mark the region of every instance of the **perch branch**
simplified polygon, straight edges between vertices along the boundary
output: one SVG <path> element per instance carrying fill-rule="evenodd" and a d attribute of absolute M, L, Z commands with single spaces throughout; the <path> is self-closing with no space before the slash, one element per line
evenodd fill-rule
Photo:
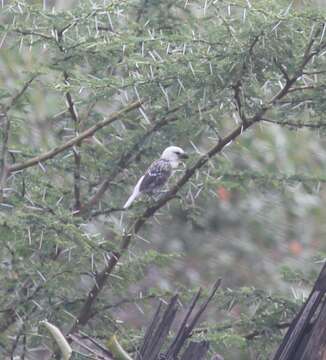
<path fill-rule="evenodd" d="M 174 115 L 172 116 L 171 114 L 175 113 L 186 105 L 186 103 L 180 106 L 176 107 L 168 112 L 167 115 L 152 125 L 143 135 L 131 148 L 128 152 L 122 155 L 117 162 L 117 164 L 114 168 L 113 172 L 102 182 L 98 189 L 95 193 L 86 204 L 84 204 L 80 211 L 77 215 L 85 215 L 89 211 L 102 199 L 104 194 L 109 188 L 111 183 L 121 171 L 128 167 L 132 162 L 142 151 L 141 149 L 146 140 L 153 134 L 158 131 L 165 126 L 169 124 L 178 120 L 178 116 Z M 200 111 L 205 111 L 211 109 L 215 104 L 200 110 L 196 109 L 195 113 L 198 113 Z M 118 208 L 113 208 L 111 209 L 107 209 L 107 213 L 117 211 Z M 100 212 L 96 212 L 95 216 L 100 215 Z"/>
<path fill-rule="evenodd" d="M 140 150 L 139 150 L 147 139 L 154 133 L 166 125 L 177 120 L 176 115 L 171 117 L 163 118 L 146 131 L 139 141 L 134 144 L 130 150 L 121 156 L 116 165 L 113 171 L 101 184 L 99 188 L 86 204 L 84 204 L 81 210 L 78 215 L 82 215 L 86 213 L 99 202 L 102 198 L 104 194 L 109 188 L 111 183 L 121 171 L 127 167 L 139 154 Z"/>

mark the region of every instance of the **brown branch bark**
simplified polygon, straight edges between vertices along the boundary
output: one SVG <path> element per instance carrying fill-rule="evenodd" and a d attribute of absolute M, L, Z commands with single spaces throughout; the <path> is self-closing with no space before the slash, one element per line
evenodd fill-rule
<path fill-rule="evenodd" d="M 201 316 L 216 293 L 221 284 L 222 279 L 218 279 L 213 286 L 208 297 L 205 302 L 201 305 L 188 325 L 187 322 L 200 296 L 200 291 L 196 294 L 183 321 L 180 326 L 179 330 L 173 342 L 169 348 L 166 354 L 167 360 L 171 360 L 176 359 L 183 345 L 190 335 L 198 321 Z"/>
<path fill-rule="evenodd" d="M 51 150 L 37 156 L 36 156 L 25 162 L 11 165 L 9 168 L 9 172 L 13 172 L 25 169 L 32 166 L 36 165 L 40 162 L 45 161 L 51 159 L 60 153 L 70 148 L 78 143 L 84 139 L 91 136 L 99 130 L 108 125 L 121 118 L 125 114 L 141 106 L 142 102 L 141 101 L 137 101 L 130 104 L 121 110 L 113 113 L 110 117 L 99 122 L 93 126 L 82 132 L 82 133 L 63 144 Z"/>
<path fill-rule="evenodd" d="M 174 320 L 179 307 L 178 304 L 178 295 L 174 295 L 171 299 L 163 315 L 162 316 L 160 312 L 161 306 L 161 302 L 149 327 L 146 332 L 143 344 L 141 348 L 137 357 L 137 360 L 145 359 L 148 360 L 156 360 L 172 326 Z"/>
<path fill-rule="evenodd" d="M 79 141 L 72 149 L 74 157 L 75 166 L 74 169 L 74 196 L 75 202 L 73 207 L 75 211 L 79 211 L 81 207 L 81 157 L 80 150 L 82 142 L 83 141 Z M 78 136 L 80 128 L 80 121 L 76 107 L 71 94 L 68 90 L 65 95 L 67 103 L 68 107 L 68 110 L 74 123 L 75 136 Z M 68 74 L 65 70 L 63 74 L 64 76 L 64 83 L 69 86 L 69 78 Z"/>
<path fill-rule="evenodd" d="M 4 202 L 4 189 L 6 185 L 6 180 L 8 175 L 7 162 L 8 145 L 10 128 L 10 120 L 7 113 L 3 113 L 0 117 L 0 122 L 2 118 L 3 123 L 2 136 L 2 143 L 0 157 L 0 202 Z"/>
<path fill-rule="evenodd" d="M 3 202 L 4 194 L 3 190 L 6 185 L 6 181 L 10 171 L 9 172 L 7 161 L 8 150 L 8 146 L 10 131 L 10 118 L 8 112 L 14 107 L 17 102 L 26 91 L 29 87 L 33 81 L 38 75 L 33 75 L 23 86 L 12 98 L 8 105 L 4 106 L 1 112 L 0 116 L 0 120 L 2 119 L 3 123 L 2 134 L 2 143 L 0 155 L 0 202 Z"/>
<path fill-rule="evenodd" d="M 165 352 L 166 353 L 161 353 L 163 346 L 168 334 L 170 331 L 177 312 L 179 308 L 178 303 L 178 295 L 173 296 L 168 304 L 164 313 L 162 315 L 162 302 L 160 302 L 151 322 L 146 331 L 142 345 L 137 353 L 136 360 L 155 360 L 159 357 L 168 360 L 172 360 L 176 359 L 180 351 L 185 344 L 194 328 L 197 324 L 202 314 L 206 309 L 208 304 L 216 293 L 221 283 L 221 279 L 218 279 L 213 286 L 208 297 L 195 312 L 195 308 L 198 304 L 199 299 L 201 295 L 201 289 L 199 289 L 193 298 L 185 314 L 173 341 Z M 201 360 L 208 349 L 208 343 L 206 343 L 204 347 L 200 346 L 196 343 L 192 342 L 190 346 L 185 351 L 182 359 L 188 359 L 193 350 L 199 357 L 191 357 L 191 359 Z M 192 320 L 187 324 L 191 316 Z"/>

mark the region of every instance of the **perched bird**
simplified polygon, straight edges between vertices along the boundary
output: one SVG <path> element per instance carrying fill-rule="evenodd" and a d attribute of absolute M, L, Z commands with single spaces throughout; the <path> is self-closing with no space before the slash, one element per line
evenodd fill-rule
<path fill-rule="evenodd" d="M 160 158 L 152 163 L 145 173 L 138 181 L 131 195 L 128 199 L 124 206 L 125 209 L 129 207 L 137 197 L 144 193 L 151 195 L 159 191 L 167 181 L 173 172 L 173 170 L 177 168 L 181 159 L 185 159 L 189 157 L 188 156 L 181 147 L 171 146 L 165 149 L 162 154 Z"/>

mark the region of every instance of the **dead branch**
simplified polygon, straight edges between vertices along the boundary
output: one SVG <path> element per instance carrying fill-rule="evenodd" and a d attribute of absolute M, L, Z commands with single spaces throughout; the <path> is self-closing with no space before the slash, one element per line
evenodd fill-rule
<path fill-rule="evenodd" d="M 171 360 L 175 359 L 178 355 L 182 347 L 185 342 L 189 337 L 195 326 L 199 320 L 200 317 L 206 309 L 209 303 L 212 299 L 216 293 L 221 284 L 221 279 L 218 279 L 213 286 L 208 297 L 204 303 L 200 306 L 198 310 L 195 314 L 191 322 L 188 325 L 187 322 L 198 300 L 200 295 L 200 290 L 194 298 L 186 315 L 183 321 L 180 326 L 179 330 L 175 339 L 169 348 L 166 354 L 167 360 Z"/>
<path fill-rule="evenodd" d="M 325 348 L 325 339 L 326 303 L 325 299 L 326 287 L 326 262 L 322 268 L 320 273 L 308 298 L 297 315 L 292 322 L 288 330 L 273 359 L 276 360 L 290 360 L 294 359 L 301 360 L 320 360 L 324 359 L 326 355 Z"/>
<path fill-rule="evenodd" d="M 155 360 L 158 356 L 165 341 L 170 330 L 174 320 L 179 307 L 178 304 L 178 295 L 174 295 L 171 299 L 163 315 L 161 315 L 161 302 L 148 329 L 146 332 L 144 339 L 143 344 L 137 356 L 137 360 L 143 359 L 150 360 Z"/>
<path fill-rule="evenodd" d="M 200 317 L 207 307 L 208 304 L 216 293 L 221 283 L 221 279 L 218 279 L 213 286 L 209 296 L 193 315 L 194 310 L 198 303 L 201 293 L 201 289 L 195 294 L 191 302 L 177 333 L 168 349 L 165 353 L 161 353 L 164 344 L 168 334 L 170 331 L 177 312 L 179 308 L 178 303 L 178 295 L 172 297 L 163 315 L 162 312 L 162 303 L 161 301 L 146 332 L 144 338 L 143 343 L 137 354 L 137 360 L 157 360 L 159 357 L 168 360 L 176 359 L 178 354 L 185 344 L 188 339 L 190 334 L 198 322 Z M 206 341 L 205 344 L 192 342 L 183 354 L 182 359 L 188 359 L 188 355 L 192 353 L 197 355 L 197 357 L 189 357 L 191 359 L 201 360 L 208 350 L 208 344 Z M 188 325 L 188 320 L 192 315 L 192 319 Z"/>

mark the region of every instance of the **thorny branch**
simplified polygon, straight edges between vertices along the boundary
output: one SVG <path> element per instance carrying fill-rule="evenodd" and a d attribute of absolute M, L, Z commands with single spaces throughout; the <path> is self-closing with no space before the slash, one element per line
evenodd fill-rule
<path fill-rule="evenodd" d="M 175 186 L 160 199 L 146 209 L 129 228 L 121 240 L 121 245 L 119 251 L 113 252 L 108 260 L 107 264 L 103 270 L 96 275 L 96 283 L 88 294 L 74 324 L 68 333 L 73 333 L 86 324 L 90 318 L 91 310 L 94 303 L 120 258 L 128 248 L 134 235 L 137 234 L 147 221 L 154 216 L 154 214 L 164 206 L 171 200 L 175 198 L 180 189 L 189 181 L 191 177 L 213 157 L 222 151 L 225 146 L 229 145 L 234 141 L 245 131 L 257 122 L 261 121 L 266 112 L 271 108 L 276 105 L 277 101 L 286 96 L 291 88 L 302 74 L 303 70 L 312 58 L 321 51 L 321 47 L 318 49 L 312 50 L 316 38 L 321 30 L 317 30 L 314 37 L 313 35 L 305 50 L 301 63 L 293 75 L 285 84 L 283 88 L 266 103 L 262 105 L 255 115 L 247 119 L 247 121 L 239 125 L 223 138 L 219 139 L 216 145 L 198 159 L 193 166 L 187 169 L 182 177 L 178 181 Z"/>
<path fill-rule="evenodd" d="M 75 163 L 74 174 L 74 196 L 75 200 L 74 209 L 75 211 L 79 211 L 81 207 L 81 197 L 80 199 L 81 193 L 81 156 L 80 152 L 81 142 L 80 140 L 72 149 Z M 78 136 L 79 133 L 80 121 L 75 105 L 70 92 L 68 90 L 65 95 L 67 103 L 68 110 L 74 123 L 75 132 L 75 136 Z M 68 73 L 64 70 L 64 83 L 69 86 L 69 78 Z"/>
<path fill-rule="evenodd" d="M 90 137 L 99 130 L 108 125 L 121 118 L 125 114 L 141 106 L 142 102 L 140 100 L 135 102 L 131 103 L 121 110 L 117 112 L 112 113 L 109 117 L 99 122 L 63 144 L 55 148 L 37 156 L 36 156 L 25 162 L 11 165 L 8 169 L 10 173 L 28 168 L 29 167 L 36 165 L 41 162 L 51 159 L 60 153 L 72 147 L 77 144 L 81 141 L 88 137 Z"/>
<path fill-rule="evenodd" d="M 242 92 L 242 78 L 247 68 L 247 63 L 246 58 L 251 58 L 254 54 L 254 49 L 257 44 L 262 36 L 264 35 L 264 31 L 261 31 L 256 35 L 251 43 L 250 43 L 248 51 L 245 52 L 247 53 L 245 57 L 245 58 L 242 63 L 241 69 L 236 82 L 231 86 L 234 92 L 234 98 L 236 107 L 240 118 L 243 123 L 247 122 L 247 118 L 244 109 L 244 96 Z"/>
<path fill-rule="evenodd" d="M 8 112 L 14 107 L 17 102 L 29 87 L 33 81 L 38 75 L 33 75 L 23 86 L 17 94 L 13 96 L 9 104 L 5 106 L 1 109 L 0 122 L 2 118 L 3 123 L 2 134 L 2 143 L 0 157 L 0 202 L 2 202 L 4 194 L 3 191 L 6 185 L 6 182 L 9 172 L 7 163 L 8 145 L 10 130 L 10 118 Z"/>
<path fill-rule="evenodd" d="M 0 160 L 0 202 L 3 202 L 4 194 L 4 189 L 6 185 L 6 181 L 8 173 L 7 168 L 7 162 L 8 144 L 10 128 L 10 120 L 7 114 L 8 113 L 2 113 L 0 117 L 3 121 L 2 138 L 2 142 Z"/>
<path fill-rule="evenodd" d="M 321 121 L 316 123 L 311 123 L 303 122 L 297 121 L 299 122 L 294 122 L 286 120 L 277 120 L 269 119 L 265 117 L 264 116 L 261 120 L 265 122 L 266 122 L 283 126 L 288 126 L 294 128 L 300 128 L 304 127 L 314 129 L 321 129 L 326 127 L 326 123 Z"/>
<path fill-rule="evenodd" d="M 123 154 L 119 159 L 111 174 L 102 182 L 98 189 L 88 202 L 84 204 L 80 211 L 77 215 L 84 215 L 88 213 L 103 197 L 104 193 L 108 190 L 112 182 L 120 172 L 129 166 L 132 162 L 142 151 L 142 146 L 150 136 L 161 129 L 165 126 L 169 124 L 178 120 L 178 115 L 170 115 L 175 113 L 187 104 L 183 104 L 172 109 L 161 119 L 153 124 L 142 136 L 131 148 L 130 150 Z M 203 112 L 211 108 L 216 104 L 214 104 L 202 109 L 196 109 L 195 113 Z M 107 212 L 111 212 L 118 211 L 118 208 L 110 208 Z M 100 212 L 96 212 L 95 216 L 100 215 Z"/>

